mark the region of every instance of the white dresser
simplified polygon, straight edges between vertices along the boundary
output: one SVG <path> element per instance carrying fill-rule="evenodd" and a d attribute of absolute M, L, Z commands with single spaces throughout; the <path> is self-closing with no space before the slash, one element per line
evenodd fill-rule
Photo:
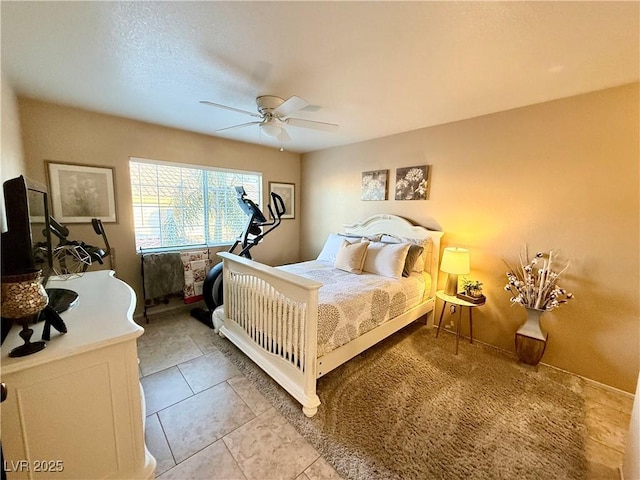
<path fill-rule="evenodd" d="M 135 304 L 135 293 L 127 284 L 115 278 L 112 271 L 97 271 L 69 280 L 51 279 L 46 287 L 71 289 L 79 294 L 78 304 L 61 315 L 69 331 L 64 335 L 51 328 L 51 339 L 44 350 L 22 358 L 8 358 L 9 351 L 22 343 L 15 325 L 2 346 L 0 374 L 9 394 L 1 407 L 1 439 L 4 452 L 4 464 L 9 479 L 153 479 L 156 462 L 144 445 L 144 399 L 139 382 L 136 340 L 144 330 L 132 321 Z M 41 340 L 42 322 L 34 326 L 32 341 Z"/>

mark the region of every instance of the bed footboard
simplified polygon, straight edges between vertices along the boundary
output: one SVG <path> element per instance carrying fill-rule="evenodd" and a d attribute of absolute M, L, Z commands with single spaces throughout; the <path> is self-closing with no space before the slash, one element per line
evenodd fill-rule
<path fill-rule="evenodd" d="M 314 416 L 320 403 L 316 393 L 317 359 L 318 290 L 322 284 L 236 255 L 222 252 L 218 256 L 223 258 L 224 322 L 219 331 L 230 340 L 298 401 L 303 405 L 303 412 L 308 416 Z"/>

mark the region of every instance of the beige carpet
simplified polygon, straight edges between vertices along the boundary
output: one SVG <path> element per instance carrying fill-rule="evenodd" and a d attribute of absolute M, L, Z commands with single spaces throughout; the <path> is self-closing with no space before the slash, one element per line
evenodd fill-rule
<path fill-rule="evenodd" d="M 579 386 L 566 377 L 547 370 L 534 371 L 518 364 L 512 357 L 488 347 L 461 341 L 459 356 L 454 356 L 455 338 L 447 333 L 434 338 L 434 331 L 417 322 L 320 379 L 318 385 L 318 394 L 322 403 L 316 416 L 311 419 L 304 417 L 298 404 L 228 341 L 216 337 L 215 343 L 277 408 L 334 467 L 346 479 L 585 479 L 587 464 L 584 453 L 584 442 L 586 435 L 584 401 L 578 393 Z"/>

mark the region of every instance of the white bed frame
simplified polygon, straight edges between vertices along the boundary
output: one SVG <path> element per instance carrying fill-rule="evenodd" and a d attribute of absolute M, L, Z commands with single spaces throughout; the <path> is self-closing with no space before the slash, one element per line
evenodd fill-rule
<path fill-rule="evenodd" d="M 421 239 L 432 238 L 431 258 L 425 258 L 425 270 L 431 274 L 431 291 L 425 294 L 424 301 L 407 312 L 381 325 L 361 336 L 321 357 L 317 355 L 318 290 L 323 284 L 239 256 L 223 252 L 217 254 L 223 258 L 223 286 L 224 292 L 222 312 L 223 323 L 219 329 L 219 334 L 232 342 L 298 401 L 302 404 L 304 414 L 310 417 L 316 414 L 320 401 L 316 393 L 316 380 L 360 353 L 419 318 L 434 310 L 442 232 L 429 230 L 423 227 L 415 226 L 403 218 L 388 214 L 378 214 L 357 223 L 344 226 L 346 234 L 363 235 L 389 234 L 400 237 Z"/>

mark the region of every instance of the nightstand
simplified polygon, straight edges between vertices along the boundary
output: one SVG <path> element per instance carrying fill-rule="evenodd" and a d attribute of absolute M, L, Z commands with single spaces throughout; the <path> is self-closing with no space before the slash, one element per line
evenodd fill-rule
<path fill-rule="evenodd" d="M 470 338 L 470 343 L 473 343 L 472 328 L 472 311 L 474 307 L 478 307 L 484 305 L 486 302 L 478 304 L 472 303 L 461 299 L 453 295 L 448 295 L 444 293 L 444 290 L 440 290 L 436 292 L 436 297 L 444 301 L 443 307 L 439 319 L 436 335 L 436 339 L 439 333 L 444 312 L 448 304 L 449 304 L 461 307 L 456 329 L 456 356 L 458 353 L 458 347 L 460 335 L 460 327 L 462 319 L 462 309 L 467 306 L 469 314 Z"/>

